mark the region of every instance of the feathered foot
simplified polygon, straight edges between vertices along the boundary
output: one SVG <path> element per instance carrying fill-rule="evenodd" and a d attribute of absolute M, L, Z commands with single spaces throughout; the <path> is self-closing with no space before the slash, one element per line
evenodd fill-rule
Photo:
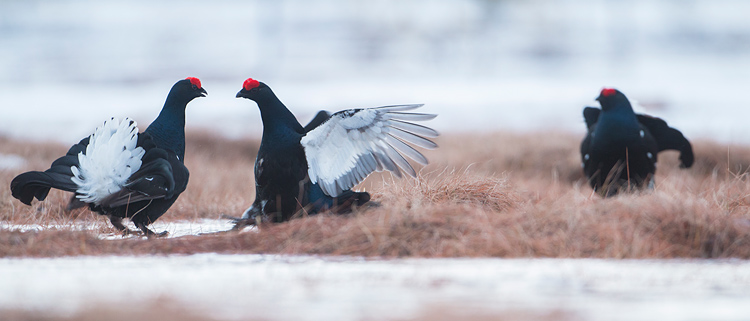
<path fill-rule="evenodd" d="M 168 231 L 164 231 L 159 233 L 156 233 L 151 230 L 144 224 L 136 224 L 137 227 L 142 231 L 143 231 L 143 234 L 149 238 L 155 238 L 164 237 L 168 235 Z"/>
<path fill-rule="evenodd" d="M 238 231 L 248 226 L 258 226 L 261 224 L 263 215 L 261 211 L 255 208 L 255 206 L 250 206 L 243 214 L 241 218 L 231 216 L 227 215 L 222 215 L 222 218 L 228 219 L 235 224 L 231 230 L 234 231 Z"/>

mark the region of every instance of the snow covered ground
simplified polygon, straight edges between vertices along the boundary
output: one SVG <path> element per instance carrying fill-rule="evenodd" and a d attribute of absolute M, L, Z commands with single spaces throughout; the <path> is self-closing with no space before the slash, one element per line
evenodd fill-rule
<path fill-rule="evenodd" d="M 201 254 L 186 256 L 151 257 L 83 257 L 48 259 L 0 259 L 0 308 L 12 307 L 56 313 L 66 313 L 101 305 L 117 305 L 129 309 L 149 300 L 167 297 L 205 314 L 222 318 L 237 319 L 252 317 L 275 320 L 331 320 L 404 319 L 432 311 L 454 311 L 459 315 L 478 313 L 500 313 L 504 311 L 563 312 L 581 320 L 746 320 L 750 312 L 750 263 L 743 261 L 672 260 L 668 261 L 631 260 L 505 259 L 432 259 L 370 260 L 348 257 L 292 257 L 272 255 L 231 255 Z"/>
<path fill-rule="evenodd" d="M 534 315 L 561 314 L 576 320 L 746 320 L 750 312 L 750 262 L 741 260 L 613 260 L 591 259 L 367 259 L 355 257 L 339 257 L 199 254 L 189 255 L 123 257 L 15 258 L 0 258 L 0 309 L 19 309 L 54 314 L 79 312 L 98 306 L 127 308 L 165 298 L 201 314 L 226 319 L 329 320 L 403 319 L 427 315 L 434 310 L 464 315 L 506 315 L 519 312 Z M 169 238 L 228 230 L 232 225 L 225 220 L 201 220 L 189 222 L 157 222 L 151 226 L 156 231 L 170 231 Z M 0 230 L 72 229 L 77 230 L 98 229 L 99 225 L 74 224 L 51 226 L 0 224 Z M 123 237 L 102 233 L 101 238 L 118 239 Z"/>
<path fill-rule="evenodd" d="M 154 231 L 159 233 L 165 231 L 169 233 L 167 237 L 173 238 L 191 235 L 196 235 L 213 233 L 230 230 L 234 225 L 231 221 L 223 219 L 216 220 L 214 219 L 199 219 L 201 220 L 189 221 L 172 221 L 156 222 L 150 225 L 150 228 Z M 138 230 L 132 222 L 128 222 L 130 229 Z M 252 228 L 246 228 L 247 232 Z M 112 238 L 119 237 L 113 235 Z M 105 224 L 109 224 L 107 221 Z"/>
<path fill-rule="evenodd" d="M 193 221 L 158 221 L 148 226 L 157 233 L 168 231 L 167 238 L 173 238 L 191 235 L 197 235 L 230 230 L 234 225 L 228 220 L 201 219 Z M 13 231 L 37 231 L 53 229 L 58 230 L 91 231 L 99 232 L 102 226 L 107 226 L 111 227 L 110 223 L 102 215 L 101 220 L 93 223 L 89 222 L 75 221 L 64 224 L 52 224 L 48 225 L 30 224 L 11 224 L 0 222 L 0 231 L 4 230 Z M 113 234 L 100 234 L 100 238 L 105 239 L 121 239 L 123 235 L 111 233 Z M 132 230 L 139 230 L 128 220 L 122 222 Z M 128 237 L 143 237 L 137 235 L 125 236 Z"/>

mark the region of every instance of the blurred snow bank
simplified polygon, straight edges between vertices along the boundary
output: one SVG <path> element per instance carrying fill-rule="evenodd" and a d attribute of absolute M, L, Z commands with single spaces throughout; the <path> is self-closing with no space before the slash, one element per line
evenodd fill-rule
<path fill-rule="evenodd" d="M 104 304 L 118 304 L 135 308 L 142 302 L 159 298 L 172 298 L 194 309 L 219 318 L 286 320 L 339 320 L 406 319 L 436 308 L 472 312 L 533 311 L 538 314 L 561 311 L 569 313 L 581 320 L 745 320 L 750 312 L 750 262 L 732 260 L 712 261 L 675 260 L 513 259 L 433 259 L 367 260 L 359 258 L 262 255 L 202 255 L 155 257 L 83 257 L 44 259 L 0 259 L 0 308 L 16 308 L 54 313 L 68 313 Z"/>
<path fill-rule="evenodd" d="M 172 83 L 187 76 L 201 77 L 210 97 L 198 99 L 188 107 L 188 127 L 214 130 L 233 137 L 260 134 L 258 110 L 252 102 L 233 98 L 245 78 L 252 77 L 267 82 L 303 121 L 319 109 L 337 110 L 345 108 L 423 102 L 427 110 L 441 114 L 431 125 L 442 131 L 540 130 L 549 129 L 583 132 L 581 107 L 592 103 L 602 86 L 614 86 L 645 106 L 648 112 L 665 118 L 691 138 L 700 137 L 729 142 L 750 143 L 750 128 L 743 123 L 750 115 L 750 96 L 744 94 L 750 84 L 750 2 L 737 0 L 654 1 L 647 0 L 521 1 L 483 0 L 349 1 L 339 0 L 219 1 L 64 1 L 0 1 L 0 134 L 37 139 L 54 139 L 70 143 L 87 135 L 105 119 L 112 116 L 137 118 L 143 128 L 156 116 Z"/>

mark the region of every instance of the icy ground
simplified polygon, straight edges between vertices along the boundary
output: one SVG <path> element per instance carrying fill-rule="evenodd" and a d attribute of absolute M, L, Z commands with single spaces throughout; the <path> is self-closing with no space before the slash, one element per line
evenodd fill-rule
<path fill-rule="evenodd" d="M 347 320 L 407 318 L 433 311 L 455 311 L 459 314 L 531 311 L 538 313 L 561 311 L 583 320 L 746 320 L 750 314 L 750 263 L 745 261 L 681 260 L 505 259 L 432 259 L 370 260 L 348 257 L 292 257 L 273 255 L 231 255 L 201 254 L 188 256 L 146 257 L 82 257 L 47 259 L 0 259 L 0 308 L 17 308 L 42 310 L 51 313 L 62 313 L 109 304 L 129 308 L 156 298 L 168 298 L 207 315 L 231 319 L 254 317 L 276 320 Z"/>
<path fill-rule="evenodd" d="M 234 225 L 228 220 L 199 219 L 194 221 L 159 221 L 149 225 L 149 229 L 157 233 L 168 231 L 167 238 L 173 238 L 191 235 L 198 235 L 230 230 Z M 101 239 L 121 239 L 123 236 L 113 233 L 101 233 L 102 227 L 107 227 L 114 232 L 114 230 L 105 218 L 101 216 L 101 220 L 94 222 L 89 222 L 75 221 L 63 224 L 51 224 L 47 225 L 33 224 L 9 224 L 4 222 L 0 222 L 0 231 L 6 230 L 13 231 L 36 231 L 53 229 L 60 230 L 85 230 L 98 232 Z M 138 230 L 128 219 L 123 222 L 130 230 Z M 128 237 L 143 237 L 137 235 L 125 236 Z"/>

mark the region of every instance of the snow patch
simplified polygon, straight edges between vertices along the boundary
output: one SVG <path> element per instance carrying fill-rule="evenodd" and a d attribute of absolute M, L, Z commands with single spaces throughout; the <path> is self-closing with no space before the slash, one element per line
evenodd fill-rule
<path fill-rule="evenodd" d="M 160 221 L 149 225 L 151 229 L 158 233 L 164 231 L 169 232 L 167 238 L 174 238 L 193 235 L 197 235 L 228 231 L 235 225 L 228 220 L 201 219 L 193 221 Z M 17 231 L 39 231 L 52 229 L 57 230 L 82 231 L 90 231 L 97 232 L 101 231 L 103 226 L 110 227 L 112 226 L 105 220 L 89 223 L 76 222 L 63 224 L 49 224 L 45 225 L 35 224 L 11 224 L 4 222 L 0 222 L 0 230 Z M 118 239 L 134 237 L 143 237 L 136 235 L 123 236 L 116 232 L 114 233 L 99 233 L 100 239 Z M 138 230 L 132 223 L 127 220 L 123 222 L 133 230 Z"/>

